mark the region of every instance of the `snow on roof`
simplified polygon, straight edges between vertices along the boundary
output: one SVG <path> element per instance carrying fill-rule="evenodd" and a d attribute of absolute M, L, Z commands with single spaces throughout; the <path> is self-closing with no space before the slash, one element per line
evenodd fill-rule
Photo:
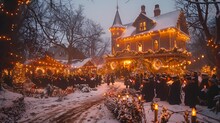
<path fill-rule="evenodd" d="M 161 30 L 164 29 L 172 27 L 176 27 L 177 22 L 181 11 L 179 10 L 175 10 L 177 11 L 173 11 L 168 13 L 162 14 L 158 16 L 149 18 L 153 20 L 156 22 L 155 26 L 151 29 L 147 31 L 141 33 L 143 34 L 153 31 Z M 126 24 L 128 25 L 124 27 L 126 27 L 126 31 L 123 33 L 121 37 L 123 38 L 125 37 L 132 36 L 134 33 L 135 35 L 136 27 L 132 26 L 132 24 Z"/>
<path fill-rule="evenodd" d="M 131 36 L 136 30 L 136 26 L 135 28 L 132 24 L 134 23 L 130 23 L 126 25 L 125 26 L 126 29 L 122 35 L 122 37 L 126 37 Z"/>
<path fill-rule="evenodd" d="M 81 61 L 79 61 L 70 65 L 74 68 L 79 68 L 83 66 L 88 62 L 91 61 L 92 58 L 87 58 Z"/>

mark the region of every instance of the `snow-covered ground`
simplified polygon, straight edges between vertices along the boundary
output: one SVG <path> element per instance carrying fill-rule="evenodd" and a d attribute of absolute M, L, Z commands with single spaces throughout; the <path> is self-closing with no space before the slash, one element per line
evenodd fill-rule
<path fill-rule="evenodd" d="M 91 91 L 87 93 L 82 92 L 77 89 L 75 92 L 64 97 L 63 100 L 58 100 L 58 97 L 40 98 L 26 97 L 24 98 L 26 111 L 22 114 L 22 118 L 16 122 L 23 123 L 50 123 L 54 122 L 80 123 L 119 123 L 119 122 L 107 108 L 104 104 L 104 93 L 105 93 L 113 89 L 116 91 L 121 90 L 125 87 L 122 82 L 117 82 L 113 85 L 107 86 L 107 84 L 102 84 L 101 86 L 97 87 L 97 91 Z M 164 101 L 158 101 L 159 109 L 159 114 L 158 112 L 159 118 L 161 114 L 162 106 L 166 107 L 171 114 L 172 114 L 170 118 L 169 123 L 179 123 L 184 121 L 183 115 L 186 110 L 191 111 L 191 109 L 187 106 L 182 105 L 184 104 L 178 105 L 169 105 L 169 103 Z M 205 123 L 219 123 L 220 113 L 216 114 L 210 111 L 205 107 L 201 106 L 197 106 L 197 119 Z M 10 105 L 10 100 L 21 96 L 21 95 L 9 92 L 10 91 L 5 91 L 0 93 L 0 98 L 7 97 L 11 97 L 3 101 L 2 100 L 0 108 L 6 106 Z M 154 120 L 154 111 L 151 110 L 151 103 L 143 103 L 146 118 L 146 122 L 149 123 Z M 189 113 L 189 121 L 191 115 Z"/>

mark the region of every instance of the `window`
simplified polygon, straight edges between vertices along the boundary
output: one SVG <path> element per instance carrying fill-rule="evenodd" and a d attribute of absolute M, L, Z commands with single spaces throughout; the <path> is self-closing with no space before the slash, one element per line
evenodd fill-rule
<path fill-rule="evenodd" d="M 146 22 L 140 22 L 139 27 L 139 31 L 145 31 L 146 29 Z"/>
<path fill-rule="evenodd" d="M 130 44 L 127 44 L 126 50 L 127 49 L 129 52 L 130 50 Z"/>
<path fill-rule="evenodd" d="M 154 43 L 154 50 L 158 50 L 159 48 L 159 44 L 157 40 L 155 40 Z"/>
<path fill-rule="evenodd" d="M 142 44 L 140 42 L 138 45 L 138 51 L 141 52 L 142 52 L 143 48 L 142 49 Z"/>

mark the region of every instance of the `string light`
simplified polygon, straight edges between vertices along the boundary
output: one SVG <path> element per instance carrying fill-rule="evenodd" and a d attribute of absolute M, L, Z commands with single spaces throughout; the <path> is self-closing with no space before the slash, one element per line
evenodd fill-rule
<path fill-rule="evenodd" d="M 5 40 L 10 41 L 12 39 L 10 37 L 2 35 L 2 37 L 0 34 L 0 40 Z"/>
<path fill-rule="evenodd" d="M 194 62 L 200 61 L 201 60 L 205 58 L 205 56 L 203 55 L 200 56 L 192 60 Z"/>

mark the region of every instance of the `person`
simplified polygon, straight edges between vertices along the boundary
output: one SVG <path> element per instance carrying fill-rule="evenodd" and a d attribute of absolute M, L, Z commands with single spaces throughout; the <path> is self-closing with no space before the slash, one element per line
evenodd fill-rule
<path fill-rule="evenodd" d="M 158 92 L 160 92 L 159 97 L 161 101 L 163 101 L 167 100 L 168 96 L 168 92 L 169 88 L 166 82 L 167 82 L 166 77 L 166 75 L 162 75 L 160 79 L 161 90 Z"/>
<path fill-rule="evenodd" d="M 179 77 L 176 75 L 175 75 L 172 77 L 173 81 L 172 85 L 170 87 L 170 91 L 168 99 L 169 104 L 173 105 L 177 104 L 178 105 L 181 103 L 180 94 L 181 87 Z"/>
<path fill-rule="evenodd" d="M 137 92 L 139 90 L 141 82 L 140 83 L 140 79 L 139 74 L 136 74 L 135 79 L 135 83 L 134 88 Z"/>
<path fill-rule="evenodd" d="M 195 108 L 195 107 L 197 103 L 197 89 L 196 91 L 197 87 L 197 84 L 195 79 L 197 78 L 194 77 L 191 77 L 187 78 L 187 83 L 184 89 L 185 91 L 185 99 L 184 101 L 185 105 L 190 106 L 190 108 Z"/>
<path fill-rule="evenodd" d="M 114 74 L 111 74 L 111 77 L 110 77 L 112 85 L 114 85 L 115 81 Z"/>
<path fill-rule="evenodd" d="M 213 100 L 215 96 L 217 96 L 219 93 L 219 89 L 217 83 L 217 79 L 213 78 L 209 79 L 209 86 L 211 87 L 208 88 L 207 95 L 207 105 L 209 109 L 210 107 L 210 109 L 214 107 L 216 102 Z"/>
<path fill-rule="evenodd" d="M 127 89 L 129 85 L 129 77 L 127 76 L 125 76 L 124 80 L 124 84 L 126 87 Z"/>
<path fill-rule="evenodd" d="M 107 85 L 111 84 L 110 83 L 110 75 L 108 74 L 106 78 Z"/>
<path fill-rule="evenodd" d="M 150 79 L 145 78 L 147 79 L 143 79 L 143 88 L 141 92 L 146 102 L 151 102 L 153 100 L 154 96 L 154 83 L 153 78 L 148 78 Z"/>

